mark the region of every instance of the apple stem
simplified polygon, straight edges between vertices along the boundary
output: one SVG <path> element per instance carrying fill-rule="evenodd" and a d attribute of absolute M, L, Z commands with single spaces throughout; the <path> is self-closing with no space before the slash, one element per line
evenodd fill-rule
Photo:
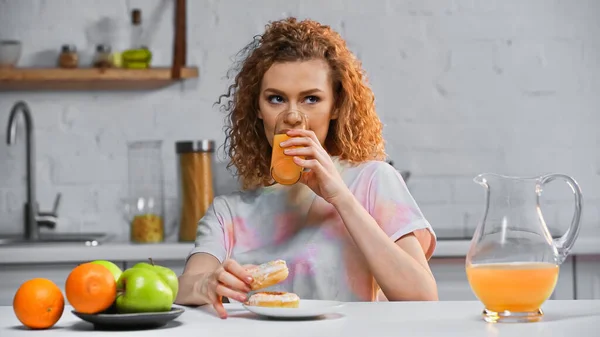
<path fill-rule="evenodd" d="M 154 266 L 154 263 L 152 258 L 149 258 L 150 264 Z"/>

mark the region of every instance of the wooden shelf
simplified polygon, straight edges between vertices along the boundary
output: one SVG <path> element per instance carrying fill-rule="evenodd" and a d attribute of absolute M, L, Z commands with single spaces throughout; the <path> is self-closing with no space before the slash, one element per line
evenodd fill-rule
<path fill-rule="evenodd" d="M 134 69 L 111 68 L 107 69 L 87 68 L 66 69 L 56 68 L 22 68 L 0 69 L 0 91 L 25 91 L 48 90 L 145 90 L 162 88 L 187 79 L 197 78 L 199 72 L 196 67 L 182 67 L 179 79 L 173 77 L 171 67 L 162 68 Z"/>
<path fill-rule="evenodd" d="M 197 67 L 186 67 L 186 32 L 187 20 L 186 15 L 187 0 L 174 0 L 175 4 L 173 56 L 173 61 L 170 67 L 139 69 L 107 68 L 109 69 L 87 68 L 66 69 L 60 68 L 0 68 L 0 91 L 58 91 L 62 90 L 79 91 L 104 90 L 108 91 L 129 90 L 149 90 L 162 88 L 189 79 L 197 78 L 199 72 Z"/>

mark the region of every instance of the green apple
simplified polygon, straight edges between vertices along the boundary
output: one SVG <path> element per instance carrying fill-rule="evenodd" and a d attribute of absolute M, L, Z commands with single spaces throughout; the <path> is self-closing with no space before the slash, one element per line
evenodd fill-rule
<path fill-rule="evenodd" d="M 117 289 L 116 308 L 119 313 L 165 312 L 171 310 L 172 304 L 174 300 L 173 292 L 169 286 L 157 272 L 146 268 L 129 268 L 122 273 L 117 283 Z"/>
<path fill-rule="evenodd" d="M 151 270 L 155 272 L 168 284 L 171 289 L 173 293 L 173 302 L 178 294 L 178 290 L 179 282 L 176 273 L 172 270 L 166 267 L 155 264 L 151 258 L 150 263 L 142 262 L 135 264 L 132 268 L 142 268 Z"/>
<path fill-rule="evenodd" d="M 118 281 L 119 278 L 122 273 L 122 270 L 114 263 L 110 261 L 104 260 L 96 260 L 91 262 L 92 263 L 102 265 L 109 269 L 115 278 L 115 281 Z"/>

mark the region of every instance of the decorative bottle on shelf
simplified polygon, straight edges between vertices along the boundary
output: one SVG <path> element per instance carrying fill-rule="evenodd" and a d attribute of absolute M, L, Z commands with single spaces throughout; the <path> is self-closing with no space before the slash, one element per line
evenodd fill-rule
<path fill-rule="evenodd" d="M 132 45 L 131 49 L 125 50 L 121 56 L 123 68 L 132 69 L 144 69 L 149 68 L 152 57 L 152 53 L 143 42 L 143 31 L 141 10 L 135 8 L 132 12 Z"/>

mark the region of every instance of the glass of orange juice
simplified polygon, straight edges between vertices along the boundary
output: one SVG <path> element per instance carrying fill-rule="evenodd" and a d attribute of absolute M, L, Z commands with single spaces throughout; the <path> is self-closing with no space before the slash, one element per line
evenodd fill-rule
<path fill-rule="evenodd" d="M 560 174 L 550 174 L 537 177 L 513 177 L 486 173 L 476 177 L 474 181 L 485 188 L 485 210 L 472 239 L 466 258 L 466 276 L 473 292 L 484 306 L 483 319 L 488 322 L 533 322 L 543 318 L 542 305 L 552 295 L 558 280 L 560 266 L 567 257 L 578 235 L 582 201 L 581 189 L 572 177 Z M 542 214 L 540 202 L 544 185 L 556 179 L 563 180 L 572 188 L 575 204 L 575 210 L 570 227 L 562 236 L 551 235 Z"/>
<path fill-rule="evenodd" d="M 291 129 L 308 129 L 308 119 L 306 115 L 300 111 L 296 110 L 291 110 L 282 112 L 277 116 L 275 128 L 273 137 L 272 154 L 270 169 L 272 178 L 278 183 L 284 185 L 292 185 L 296 183 L 300 180 L 302 174 L 303 168 L 297 165 L 293 160 L 293 156 L 284 154 L 284 149 L 278 144 L 290 138 L 286 132 Z"/>

